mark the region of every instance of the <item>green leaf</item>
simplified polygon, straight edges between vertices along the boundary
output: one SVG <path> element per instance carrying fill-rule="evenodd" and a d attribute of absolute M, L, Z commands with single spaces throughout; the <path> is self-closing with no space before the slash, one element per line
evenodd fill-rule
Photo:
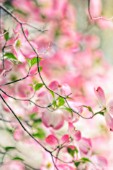
<path fill-rule="evenodd" d="M 71 115 L 72 117 L 73 115 L 73 110 L 71 108 L 65 107 L 64 109 L 70 113 Z"/>
<path fill-rule="evenodd" d="M 39 128 L 38 128 L 36 133 L 33 133 L 33 136 L 40 139 L 44 139 L 46 135 L 43 129 Z"/>
<path fill-rule="evenodd" d="M 24 161 L 24 159 L 20 157 L 17 156 L 12 159 L 13 160 L 17 160 Z"/>
<path fill-rule="evenodd" d="M 55 97 L 55 93 L 54 92 L 50 90 L 50 92 L 53 98 Z"/>
<path fill-rule="evenodd" d="M 39 69 L 40 73 L 42 71 L 42 67 L 40 65 Z"/>
<path fill-rule="evenodd" d="M 13 7 L 12 6 L 12 2 L 9 0 L 7 0 L 4 2 L 4 6 L 8 9 L 13 10 L 15 8 Z"/>
<path fill-rule="evenodd" d="M 89 158 L 84 157 L 80 159 L 82 160 L 83 163 L 91 162 Z"/>
<path fill-rule="evenodd" d="M 42 19 L 46 19 L 46 15 L 42 14 L 40 15 Z"/>
<path fill-rule="evenodd" d="M 91 162 L 88 158 L 84 157 L 79 160 L 75 162 L 74 163 L 76 167 L 78 167 L 80 163 L 86 163 Z"/>
<path fill-rule="evenodd" d="M 35 85 L 34 90 L 36 91 L 43 87 L 43 84 L 41 83 L 39 83 Z"/>
<path fill-rule="evenodd" d="M 20 9 L 16 9 L 14 10 L 24 16 L 29 16 L 27 15 L 29 14 L 24 11 Z"/>
<path fill-rule="evenodd" d="M 6 30 L 4 30 L 4 37 L 7 42 L 10 38 L 9 35 L 9 32 Z"/>
<path fill-rule="evenodd" d="M 88 112 L 92 112 L 93 114 L 93 111 L 91 107 L 89 106 L 84 106 L 90 111 Z"/>
<path fill-rule="evenodd" d="M 39 126 L 42 122 L 42 120 L 40 119 L 35 119 L 37 120 L 33 120 L 32 127 L 35 129 L 39 128 Z"/>
<path fill-rule="evenodd" d="M 60 97 L 58 99 L 58 107 L 62 106 L 66 103 L 65 102 L 64 98 Z"/>
<path fill-rule="evenodd" d="M 71 113 L 73 112 L 71 108 L 65 107 L 64 109 Z"/>
<path fill-rule="evenodd" d="M 32 125 L 32 127 L 36 129 L 40 127 L 39 126 L 42 122 L 42 121 L 39 117 L 38 119 L 34 119 Z"/>
<path fill-rule="evenodd" d="M 74 164 L 77 168 L 79 166 L 80 162 L 79 160 L 78 162 L 74 162 Z"/>
<path fill-rule="evenodd" d="M 14 133 L 14 129 L 12 129 L 8 127 L 5 129 L 11 134 L 13 134 Z"/>
<path fill-rule="evenodd" d="M 5 53 L 4 56 L 9 59 L 13 60 L 17 60 L 17 59 L 13 53 Z"/>
<path fill-rule="evenodd" d="M 41 59 L 42 58 L 37 57 L 39 58 L 35 57 L 31 59 L 29 59 L 27 60 L 30 67 L 31 67 L 37 63 L 38 62 L 39 63 Z"/>
<path fill-rule="evenodd" d="M 30 119 L 33 120 L 36 118 L 37 114 L 38 113 L 33 113 L 29 115 Z"/>
<path fill-rule="evenodd" d="M 53 100 L 52 105 L 52 106 L 57 107 L 57 105 L 56 100 Z"/>
<path fill-rule="evenodd" d="M 12 80 L 10 81 L 14 81 L 17 80 L 17 76 L 15 75 L 11 75 L 10 79 Z"/>
<path fill-rule="evenodd" d="M 58 38 L 61 34 L 61 32 L 59 28 L 58 27 L 55 31 L 55 38 Z"/>
<path fill-rule="evenodd" d="M 98 112 L 98 114 L 102 115 L 103 116 L 104 116 L 104 112 Z"/>
<path fill-rule="evenodd" d="M 38 119 L 34 119 L 34 123 L 40 124 L 41 122 L 42 124 L 42 121 L 39 117 Z"/>
<path fill-rule="evenodd" d="M 7 152 L 8 151 L 16 149 L 17 148 L 10 146 L 8 146 L 4 148 Z"/>
<path fill-rule="evenodd" d="M 69 148 L 67 148 L 68 153 L 69 153 L 73 158 L 76 152 L 77 155 L 78 151 L 77 148 L 73 149 Z"/>
<path fill-rule="evenodd" d="M 19 48 L 21 47 L 21 41 L 18 39 L 16 42 L 16 47 Z"/>

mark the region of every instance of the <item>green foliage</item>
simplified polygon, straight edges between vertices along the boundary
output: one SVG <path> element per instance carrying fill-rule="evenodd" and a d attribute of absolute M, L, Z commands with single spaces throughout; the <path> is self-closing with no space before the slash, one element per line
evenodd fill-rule
<path fill-rule="evenodd" d="M 74 164 L 77 168 L 80 164 L 80 163 L 84 164 L 85 163 L 91 163 L 90 159 L 85 157 L 84 157 L 79 160 L 74 162 Z"/>
<path fill-rule="evenodd" d="M 88 111 L 93 113 L 93 111 L 91 107 L 89 106 L 85 106 L 88 110 Z"/>
<path fill-rule="evenodd" d="M 10 81 L 14 81 L 17 80 L 17 76 L 13 74 L 14 75 L 11 75 L 10 79 L 12 80 Z"/>
<path fill-rule="evenodd" d="M 37 123 L 41 123 L 41 119 L 39 118 L 37 118 L 37 113 L 33 112 L 35 113 L 30 114 L 29 117 L 32 121 Z"/>
<path fill-rule="evenodd" d="M 75 154 L 78 154 L 78 149 L 76 147 L 75 149 L 67 148 L 68 153 L 69 153 L 73 158 Z"/>
<path fill-rule="evenodd" d="M 57 103 L 56 100 L 53 100 L 52 105 L 55 109 L 57 107 Z"/>
<path fill-rule="evenodd" d="M 6 30 L 4 30 L 4 37 L 7 42 L 10 38 L 9 35 L 9 32 Z"/>
<path fill-rule="evenodd" d="M 55 31 L 55 38 L 58 38 L 61 34 L 61 32 L 59 28 L 58 27 Z"/>
<path fill-rule="evenodd" d="M 39 126 L 42 122 L 43 121 L 39 118 L 35 119 L 34 118 L 32 125 L 32 127 L 36 129 L 36 128 L 40 127 Z"/>
<path fill-rule="evenodd" d="M 17 148 L 10 146 L 6 146 L 8 147 L 4 147 L 5 151 L 7 151 L 8 153 L 8 151 L 16 149 Z"/>
<path fill-rule="evenodd" d="M 13 61 L 18 61 L 14 54 L 12 53 L 5 53 L 4 56 L 8 59 L 15 60 Z"/>
<path fill-rule="evenodd" d="M 74 162 L 75 167 L 78 167 L 80 163 L 80 161 L 76 161 L 78 162 Z"/>
<path fill-rule="evenodd" d="M 89 159 L 89 158 L 84 157 L 80 159 L 82 160 L 81 161 L 84 163 L 91 162 Z"/>
<path fill-rule="evenodd" d="M 35 92 L 36 91 L 42 88 L 43 86 L 43 84 L 41 83 L 37 83 L 34 88 Z"/>
<path fill-rule="evenodd" d="M 65 107 L 64 109 L 72 114 L 72 112 L 73 112 L 71 108 Z"/>
<path fill-rule="evenodd" d="M 63 106 L 65 104 L 65 100 L 61 97 L 57 97 L 59 98 L 53 100 L 52 102 L 52 106 L 55 108 L 57 108 Z M 54 93 L 53 94 L 54 96 Z"/>
<path fill-rule="evenodd" d="M 37 114 L 38 113 L 33 113 L 29 115 L 30 119 L 33 120 L 36 118 Z"/>
<path fill-rule="evenodd" d="M 33 57 L 35 58 L 29 59 L 27 61 L 28 63 L 30 67 L 31 67 L 40 62 L 41 58 L 37 57 Z"/>
<path fill-rule="evenodd" d="M 21 47 L 21 41 L 18 39 L 16 42 L 16 47 L 19 48 Z"/>
<path fill-rule="evenodd" d="M 50 92 L 53 98 L 55 97 L 55 93 L 54 92 L 50 90 Z"/>
<path fill-rule="evenodd" d="M 4 5 L 6 8 L 12 9 L 12 7 L 11 0 L 5 0 Z"/>
<path fill-rule="evenodd" d="M 8 127 L 5 129 L 11 134 L 13 134 L 14 131 L 15 130 Z"/>
<path fill-rule="evenodd" d="M 42 71 L 42 67 L 40 65 L 39 70 L 40 71 Z"/>
<path fill-rule="evenodd" d="M 98 114 L 102 115 L 103 116 L 104 116 L 104 112 L 98 112 Z"/>
<path fill-rule="evenodd" d="M 35 118 L 34 123 L 41 124 L 42 122 L 43 121 L 39 118 L 37 119 L 36 120 Z"/>
<path fill-rule="evenodd" d="M 44 139 L 46 135 L 43 129 L 42 128 L 38 128 L 36 133 L 33 133 L 33 136 L 40 139 Z"/>
<path fill-rule="evenodd" d="M 58 107 L 62 106 L 66 103 L 65 102 L 64 98 L 60 97 L 59 97 L 57 101 L 58 101 L 57 104 Z"/>
<path fill-rule="evenodd" d="M 40 15 L 43 20 L 47 19 L 46 18 L 46 15 L 42 14 Z"/>
<path fill-rule="evenodd" d="M 24 161 L 24 159 L 18 156 L 17 156 L 12 159 L 13 160 Z"/>
<path fill-rule="evenodd" d="M 15 9 L 15 11 L 22 15 L 27 17 L 28 16 L 27 12 L 24 11 L 19 9 Z"/>

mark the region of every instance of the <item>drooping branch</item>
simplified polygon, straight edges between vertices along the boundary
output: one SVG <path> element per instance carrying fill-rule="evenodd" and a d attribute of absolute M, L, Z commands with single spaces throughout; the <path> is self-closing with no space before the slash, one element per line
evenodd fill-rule
<path fill-rule="evenodd" d="M 13 110 L 3 97 L 0 93 L 0 97 L 4 103 L 8 108 L 13 115 L 16 119 L 23 129 L 28 135 L 29 136 L 40 146 L 47 152 L 50 154 L 54 165 L 57 170 L 58 170 L 57 166 L 54 159 L 55 156 L 52 154 L 52 151 L 48 150 L 45 146 L 40 143 L 42 142 L 40 142 L 27 130 L 21 121 Z"/>
<path fill-rule="evenodd" d="M 10 111 L 14 116 L 17 120 L 26 133 L 37 143 L 45 150 L 48 152 L 51 152 L 45 148 L 40 142 L 31 135 L 29 131 L 25 128 L 23 124 L 16 114 L 5 100 L 1 94 L 0 95 L 0 96 L 5 105 L 7 106 Z"/>
<path fill-rule="evenodd" d="M 53 92 L 55 94 L 59 97 L 63 98 L 65 101 L 65 102 L 67 105 L 71 110 L 73 112 L 81 117 L 85 119 L 91 119 L 96 115 L 100 113 L 101 112 L 91 113 L 93 114 L 89 117 L 86 117 L 82 116 L 79 112 L 75 111 L 70 105 L 68 101 L 68 97 L 70 96 L 63 96 L 56 92 L 50 89 L 43 78 L 42 74 L 41 73 L 40 68 L 39 55 L 37 51 L 32 44 L 26 35 L 24 29 L 24 25 L 27 25 L 37 30 L 35 27 L 29 24 L 21 22 L 20 20 L 5 8 L 6 7 L 0 6 L 0 9 L 4 10 L 5 12 L 19 24 L 20 24 L 21 30 L 25 39 L 28 43 L 29 45 L 36 55 L 37 61 L 37 71 L 41 81 L 45 87 L 49 92 Z M 50 151 L 35 138 L 26 128 L 23 124 L 21 120 L 18 117 L 14 111 L 7 102 L 1 94 L 0 95 L 0 96 L 3 102 L 8 108 L 10 111 L 14 116 L 23 129 L 29 136 L 30 137 L 39 145 L 47 152 L 49 153 L 51 157 L 55 168 L 58 170 L 58 168 L 55 162 L 55 159 L 57 159 L 61 161 L 58 157 L 58 155 L 56 156 L 54 156 L 52 151 Z M 15 97 L 8 94 L 3 90 L 2 91 L 2 87 L 7 86 L 14 83 L 17 83 L 26 79 L 30 76 L 29 71 L 30 73 L 30 68 L 27 74 L 27 75 L 19 79 L 9 82 L 3 83 L 5 84 L 0 85 L 1 89 L 0 90 L 2 93 L 15 100 L 24 101 L 26 101 L 32 103 L 38 107 L 43 108 L 47 108 L 47 109 L 52 106 L 52 103 L 51 103 L 47 106 L 44 107 L 37 104 L 30 99 L 32 98 L 26 99 L 20 99 Z M 90 4 L 90 0 L 88 0 L 88 6 L 90 17 L 93 19 L 91 15 L 90 8 L 89 10 Z M 4 57 L 4 52 L 2 49 L 2 53 Z M 4 64 L 4 58 L 3 60 L 3 66 Z M 4 47 L 5 48 L 6 44 Z"/>
<path fill-rule="evenodd" d="M 29 40 L 25 33 L 24 28 L 25 27 L 23 27 L 25 23 L 24 23 L 19 20 L 10 12 L 4 7 L 2 6 L 0 6 L 1 9 L 3 10 L 9 15 L 19 24 L 20 24 L 21 30 L 23 34 L 24 37 L 33 51 L 35 52 L 37 60 L 37 70 L 40 78 L 43 84 L 47 90 L 51 92 L 51 91 L 58 96 L 64 99 L 67 104 L 72 111 L 79 116 L 85 119 L 92 119 L 95 115 L 96 117 L 97 113 L 96 114 L 92 114 L 90 117 L 86 117 L 82 116 L 79 112 L 76 111 L 72 108 L 70 106 L 67 99 L 68 96 L 63 96 L 56 92 L 50 89 L 45 82 L 41 74 L 40 68 L 40 64 L 39 59 L 40 58 L 38 53 L 34 47 Z M 21 81 L 27 78 L 28 76 L 29 78 L 29 71 L 28 74 L 24 77 L 20 79 L 18 79 L 14 81 L 6 83 L 0 86 L 2 86 L 7 85 Z M 90 7 L 89 9 L 90 5 L 90 0 L 88 0 L 88 9 L 90 13 Z M 28 25 L 29 27 L 29 24 Z M 31 28 L 31 25 L 30 26 Z"/>

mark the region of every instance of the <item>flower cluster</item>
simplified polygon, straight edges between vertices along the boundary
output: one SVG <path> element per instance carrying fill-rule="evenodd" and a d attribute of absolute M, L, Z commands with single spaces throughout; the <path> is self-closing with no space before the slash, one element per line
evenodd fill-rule
<path fill-rule="evenodd" d="M 1 101 L 0 126 L 0 170 L 21 170 L 29 169 L 44 170 L 105 170 L 111 170 L 113 156 L 111 152 L 112 148 L 111 144 L 113 127 L 113 98 L 109 97 L 113 89 L 111 85 L 113 82 L 112 74 L 113 74 L 112 66 L 105 61 L 103 51 L 100 49 L 101 41 L 100 37 L 93 33 L 89 33 L 89 27 L 96 25 L 102 30 L 106 28 L 112 28 L 112 26 L 106 25 L 105 21 L 96 19 L 100 16 L 102 10 L 101 1 L 92 0 L 88 1 L 89 6 L 85 12 L 88 23 L 86 31 L 79 30 L 78 27 L 79 24 L 77 7 L 72 4 L 70 0 L 23 0 L 21 4 L 19 0 L 6 1 L 1 1 L 0 8 L 1 19 L 0 36 L 0 97 Z M 95 20 L 95 23 L 91 22 L 91 18 Z M 109 148 L 106 147 L 109 141 Z M 9 11 L 13 8 L 13 12 Z"/>

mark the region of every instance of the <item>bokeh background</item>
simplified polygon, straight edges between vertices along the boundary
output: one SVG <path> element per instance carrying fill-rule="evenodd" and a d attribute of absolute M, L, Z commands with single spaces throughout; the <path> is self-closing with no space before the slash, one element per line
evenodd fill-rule
<path fill-rule="evenodd" d="M 0 3 L 4 5 L 5 7 L 24 21 L 33 25 L 38 28 L 42 30 L 48 30 L 40 33 L 26 26 L 30 33 L 29 37 L 34 40 L 34 45 L 38 44 L 40 53 L 46 60 L 42 61 L 44 79 L 49 83 L 52 79 L 57 79 L 63 83 L 69 83 L 73 93 L 74 99 L 83 100 L 88 104 L 92 106 L 98 103 L 95 95 L 93 89 L 95 84 L 101 85 L 105 91 L 107 98 L 112 97 L 113 91 L 113 77 L 112 79 L 113 69 L 112 67 L 113 63 L 113 20 L 108 21 L 102 20 L 91 21 L 88 14 L 88 0 L 67 0 L 70 4 L 72 11 L 67 14 L 66 23 L 62 24 L 61 19 L 63 12 L 58 9 L 58 13 L 53 11 L 54 15 L 52 16 L 48 13 L 51 8 L 52 0 L 31 0 L 33 3 L 33 7 L 42 4 L 40 7 L 40 10 L 44 15 L 34 15 L 38 13 L 37 9 L 33 14 L 33 8 L 30 9 L 30 7 L 26 8 L 26 0 L 0 0 Z M 112 152 L 113 148 L 113 133 L 108 130 L 104 117 L 98 115 L 92 120 L 88 120 L 81 119 L 76 125 L 77 128 L 82 131 L 82 134 L 86 137 L 93 139 L 93 150 L 98 154 L 104 155 L 109 155 L 109 169 L 104 170 L 113 170 L 113 156 Z M 12 136 L 4 127 L 4 122 L 1 122 L 0 137 L 0 145 L 3 146 L 12 145 L 16 146 L 19 151 L 15 153 L 11 152 L 11 156 L 12 156 L 18 153 L 27 163 L 35 168 L 40 166 L 43 156 L 41 148 L 34 146 L 29 145 L 29 141 L 26 145 L 22 140 L 16 141 Z M 102 16 L 109 19 L 113 16 L 113 0 L 94 0 L 97 5 L 97 13 L 100 15 L 94 15 L 94 9 L 90 9 L 93 17 Z M 4 19 L 5 28 L 10 31 L 10 35 L 13 35 L 13 30 L 16 26 L 13 20 L 2 11 L 1 15 Z M 14 101 L 14 108 L 16 111 L 21 110 L 22 114 L 18 115 L 26 119 L 30 116 L 27 116 L 32 113 L 31 107 L 24 108 L 24 104 L 20 105 Z M 22 74 L 25 74 L 23 70 L 20 67 L 18 73 L 15 67 L 14 72 L 9 73 L 8 79 L 13 78 L 10 76 L 14 75 L 18 77 Z M 17 86 L 15 91 L 12 86 L 11 92 L 14 91 L 14 95 L 20 96 L 21 91 L 21 87 Z M 67 126 L 65 125 L 62 129 L 56 132 L 55 133 L 59 136 L 62 134 L 67 132 Z M 13 118 L 10 114 L 8 115 L 4 113 L 7 109 L 1 113 L 5 115 L 4 118 Z M 48 134 L 48 129 L 43 128 Z M 76 38 L 76 42 L 73 38 L 73 34 Z M 101 7 L 99 7 L 98 2 L 101 3 Z M 28 158 L 28 151 L 31 154 Z M 49 42 L 53 42 L 51 44 L 49 47 Z M 80 50 L 79 54 L 75 53 Z M 46 14 L 48 14 L 48 18 L 46 18 Z M 84 115 L 87 115 L 87 111 L 86 111 Z M 69 28 L 66 31 L 66 26 Z M 10 99 L 9 102 L 13 102 Z M 1 102 L 1 108 L 3 106 Z M 95 53 L 99 50 L 99 52 Z"/>

